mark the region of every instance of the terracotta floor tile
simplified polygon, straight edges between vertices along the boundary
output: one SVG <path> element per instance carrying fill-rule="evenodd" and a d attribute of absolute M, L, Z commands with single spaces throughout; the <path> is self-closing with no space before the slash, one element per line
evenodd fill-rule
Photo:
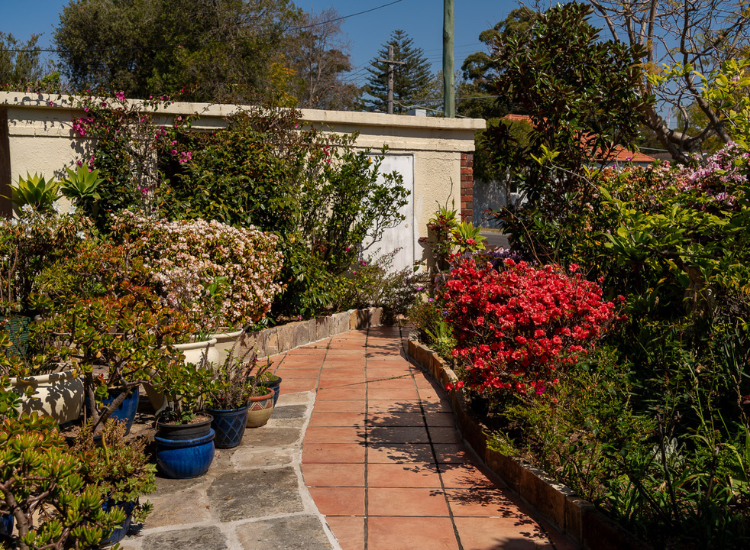
<path fill-rule="evenodd" d="M 349 464 L 345 463 L 333 464 L 305 463 L 301 465 L 302 472 L 304 476 L 304 481 L 307 486 L 320 487 L 343 486 L 360 487 L 364 487 L 364 473 L 365 469 L 364 464 Z"/>
<path fill-rule="evenodd" d="M 366 388 L 366 384 L 364 380 L 356 380 L 351 377 L 345 378 L 321 378 L 319 385 L 319 389 L 341 389 L 345 388 L 360 389 Z"/>
<path fill-rule="evenodd" d="M 367 472 L 367 483 L 369 487 L 413 487 L 432 488 L 441 489 L 440 479 L 435 465 L 425 464 L 369 464 Z"/>
<path fill-rule="evenodd" d="M 518 518 L 525 516 L 515 503 L 508 498 L 501 489 L 446 489 L 453 516 Z"/>
<path fill-rule="evenodd" d="M 444 400 L 448 400 L 448 394 L 442 388 L 438 389 L 434 388 L 427 389 L 423 388 L 419 388 L 419 398 L 423 400 L 436 401 Z"/>
<path fill-rule="evenodd" d="M 413 390 L 415 387 L 414 382 L 410 376 L 403 377 L 399 377 L 387 379 L 372 380 L 368 380 L 367 385 L 368 389 L 404 389 Z"/>
<path fill-rule="evenodd" d="M 453 443 L 458 444 L 462 443 L 462 439 L 457 430 L 453 427 L 434 427 L 430 426 L 429 429 L 430 436 L 432 443 Z"/>
<path fill-rule="evenodd" d="M 367 406 L 368 414 L 374 415 L 383 414 L 392 414 L 415 413 L 421 414 L 422 411 L 419 400 L 402 399 L 404 400 L 379 400 L 369 401 Z"/>
<path fill-rule="evenodd" d="M 344 348 L 343 345 L 339 345 L 332 343 L 329 347 L 326 357 L 331 358 L 337 357 L 342 358 L 365 358 L 365 353 L 360 344 L 356 343 L 346 345 L 349 349 Z"/>
<path fill-rule="evenodd" d="M 293 349 L 287 352 L 287 357 L 306 356 L 311 356 L 316 355 L 320 356 L 322 360 L 326 353 L 327 342 L 323 347 L 317 347 L 305 346 Z"/>
<path fill-rule="evenodd" d="M 423 427 L 368 427 L 368 441 L 373 444 L 384 443 L 429 443 L 426 429 Z"/>
<path fill-rule="evenodd" d="M 382 427 L 387 426 L 424 426 L 424 416 L 420 413 L 409 413 L 383 413 L 371 414 L 368 416 L 367 423 L 370 426 L 378 426 Z"/>
<path fill-rule="evenodd" d="M 305 434 L 304 443 L 357 443 L 365 441 L 365 428 L 349 427 L 308 427 Z"/>
<path fill-rule="evenodd" d="M 445 400 L 437 400 L 433 401 L 427 400 L 422 400 L 421 404 L 425 412 L 425 413 L 452 412 L 452 410 L 450 402 Z"/>
<path fill-rule="evenodd" d="M 354 487 L 309 487 L 308 489 L 319 511 L 325 515 L 363 515 L 365 511 L 365 489 Z"/>
<path fill-rule="evenodd" d="M 327 426 L 349 426 L 362 428 L 365 424 L 365 414 L 356 412 L 321 412 L 314 410 L 309 423 L 309 428 Z"/>
<path fill-rule="evenodd" d="M 407 464 L 412 463 L 435 463 L 431 447 L 427 444 L 368 444 L 367 453 L 367 463 L 374 463 Z"/>
<path fill-rule="evenodd" d="M 405 400 L 417 399 L 417 394 L 416 389 L 412 387 L 413 388 L 379 389 L 368 389 L 368 399 L 373 400 L 379 400 L 383 399 L 390 400 Z"/>
<path fill-rule="evenodd" d="M 461 488 L 470 489 L 487 488 L 492 489 L 496 488 L 495 484 L 476 466 L 472 464 L 440 464 L 439 468 L 444 487 L 447 488 Z"/>
<path fill-rule="evenodd" d="M 289 368 L 282 366 L 275 373 L 276 375 L 281 376 L 284 380 L 305 379 L 317 379 L 320 375 L 320 368 Z"/>
<path fill-rule="evenodd" d="M 326 520 L 333 533 L 343 550 L 364 550 L 365 545 L 364 526 L 364 517 L 327 516 Z"/>
<path fill-rule="evenodd" d="M 348 401 L 340 400 L 336 401 L 316 401 L 314 405 L 313 414 L 317 412 L 327 413 L 342 412 L 352 412 L 364 414 L 367 410 L 367 403 L 363 400 Z"/>
<path fill-rule="evenodd" d="M 428 426 L 445 427 L 452 427 L 455 425 L 454 422 L 453 414 L 449 412 L 426 412 L 425 415 L 426 422 Z"/>
<path fill-rule="evenodd" d="M 415 376 L 415 382 L 421 396 L 423 392 L 430 391 L 437 391 L 440 387 L 438 383 L 431 379 L 427 379 L 420 376 Z"/>
<path fill-rule="evenodd" d="M 436 454 L 438 463 L 469 463 L 473 461 L 463 445 L 459 444 L 434 444 L 433 446 Z"/>
<path fill-rule="evenodd" d="M 368 519 L 368 550 L 459 550 L 450 518 L 420 518 L 398 517 L 374 517 Z"/>
<path fill-rule="evenodd" d="M 321 374 L 321 377 L 326 378 L 326 377 L 333 378 L 347 378 L 351 377 L 360 380 L 365 380 L 365 371 L 364 366 L 332 366 L 324 363 Z"/>
<path fill-rule="evenodd" d="M 396 376 L 411 376 L 412 372 L 409 369 L 400 367 L 389 367 L 383 368 L 375 367 L 370 363 L 368 363 L 366 375 L 368 381 L 373 380 L 378 380 L 387 379 Z"/>
<path fill-rule="evenodd" d="M 365 446 L 356 444 L 347 444 L 303 443 L 302 463 L 363 463 L 365 459 Z"/>
<path fill-rule="evenodd" d="M 455 522 L 463 548 L 467 550 L 534 550 L 543 546 L 548 540 L 544 533 L 531 521 L 519 525 L 517 520 L 502 518 L 455 518 Z"/>
<path fill-rule="evenodd" d="M 366 398 L 366 389 L 353 389 L 347 388 L 345 389 L 326 389 L 318 391 L 317 394 L 316 401 L 343 401 L 360 400 L 364 401 Z"/>
<path fill-rule="evenodd" d="M 439 489 L 427 488 L 367 488 L 369 517 L 397 514 L 401 516 L 448 516 L 449 512 L 443 492 Z"/>

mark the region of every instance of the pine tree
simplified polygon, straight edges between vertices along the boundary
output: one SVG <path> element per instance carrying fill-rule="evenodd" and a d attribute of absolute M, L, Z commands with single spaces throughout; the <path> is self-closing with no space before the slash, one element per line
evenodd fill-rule
<path fill-rule="evenodd" d="M 388 81 L 388 64 L 378 59 L 388 59 L 388 48 L 392 45 L 394 49 L 394 60 L 407 64 L 394 66 L 394 114 L 404 113 L 417 102 L 430 96 L 431 84 L 434 78 L 431 72 L 429 63 L 425 57 L 423 49 L 414 47 L 412 39 L 402 30 L 395 30 L 386 44 L 378 51 L 378 55 L 371 61 L 367 70 L 369 74 L 364 92 L 373 98 L 364 100 L 366 108 L 373 110 L 387 111 Z"/>

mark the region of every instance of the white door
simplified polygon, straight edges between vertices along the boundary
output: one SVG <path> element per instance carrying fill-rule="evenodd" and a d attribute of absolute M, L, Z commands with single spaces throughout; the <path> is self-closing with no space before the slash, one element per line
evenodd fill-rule
<path fill-rule="evenodd" d="M 393 261 L 392 270 L 397 271 L 413 265 L 415 259 L 414 252 L 415 248 L 414 217 L 414 160 L 413 155 L 395 155 L 391 154 L 385 156 L 380 167 L 380 174 L 389 173 L 396 171 L 404 178 L 402 184 L 409 192 L 407 203 L 399 210 L 405 219 L 397 227 L 389 228 L 385 230 L 380 241 L 373 243 L 365 253 L 366 258 L 377 250 L 377 256 L 381 256 L 400 248 Z M 363 245 L 367 246 L 371 241 L 366 239 Z"/>

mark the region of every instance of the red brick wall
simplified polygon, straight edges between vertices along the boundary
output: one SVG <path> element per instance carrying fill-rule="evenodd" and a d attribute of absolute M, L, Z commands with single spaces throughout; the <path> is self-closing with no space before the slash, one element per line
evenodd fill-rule
<path fill-rule="evenodd" d="M 474 181 L 473 174 L 473 165 L 474 153 L 461 153 L 461 218 L 464 222 L 473 220 L 473 185 Z"/>

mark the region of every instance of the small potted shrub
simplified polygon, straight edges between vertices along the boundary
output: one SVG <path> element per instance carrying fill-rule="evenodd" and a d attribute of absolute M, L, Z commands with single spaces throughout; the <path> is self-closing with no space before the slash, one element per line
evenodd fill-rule
<path fill-rule="evenodd" d="M 258 363 L 254 361 L 245 361 L 246 357 L 254 351 L 250 348 L 240 357 L 234 357 L 236 342 L 221 366 L 213 368 L 213 383 L 208 398 L 210 406 L 207 410 L 213 418 L 212 426 L 216 433 L 215 443 L 217 448 L 233 448 L 240 444 L 246 427 L 248 409 L 250 404 L 249 399 L 253 391 L 253 378 L 251 374 Z"/>
<path fill-rule="evenodd" d="M 253 355 L 252 366 L 249 372 L 256 373 L 250 377 L 251 390 L 250 388 L 249 406 L 247 422 L 247 427 L 252 428 L 261 427 L 266 424 L 272 413 L 275 402 L 274 398 L 275 394 L 271 388 L 260 384 L 260 380 L 264 378 L 271 366 L 270 360 L 262 367 L 257 367 L 257 355 Z"/>
<path fill-rule="evenodd" d="M 115 544 L 124 538 L 132 522 L 142 523 L 152 510 L 151 503 L 140 504 L 140 496 L 156 491 L 155 476 L 156 466 L 148 463 L 147 457 L 144 451 L 146 443 L 145 438 L 126 439 L 126 427 L 124 423 L 109 419 L 104 425 L 101 436 L 101 444 L 96 446 L 90 423 L 85 427 L 77 439 L 72 451 L 79 453 L 85 466 L 85 482 L 100 487 L 105 500 L 102 507 L 106 511 L 119 508 L 126 516 L 124 522 L 102 541 L 103 545 Z"/>
<path fill-rule="evenodd" d="M 151 381 L 156 389 L 167 396 L 167 408 L 158 415 L 157 426 L 158 431 L 154 439 L 157 445 L 157 463 L 161 471 L 168 477 L 182 479 L 198 477 L 206 473 L 214 457 L 215 445 L 215 433 L 211 426 L 213 417 L 203 411 L 205 397 L 211 389 L 213 373 L 201 364 L 185 364 L 177 361 L 172 363 Z"/>
<path fill-rule="evenodd" d="M 280 386 L 283 378 L 273 373 L 267 371 L 258 377 L 257 386 L 267 388 L 273 392 L 273 405 L 276 406 L 280 393 Z"/>

